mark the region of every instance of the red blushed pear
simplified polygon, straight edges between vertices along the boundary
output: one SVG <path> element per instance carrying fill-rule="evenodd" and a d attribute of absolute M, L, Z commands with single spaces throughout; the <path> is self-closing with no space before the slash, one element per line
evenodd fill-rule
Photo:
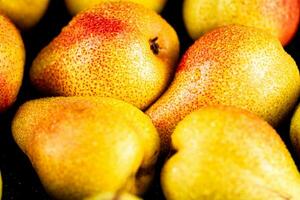
<path fill-rule="evenodd" d="M 230 105 L 246 109 L 256 114 L 275 126 L 280 122 L 293 107 L 299 95 L 300 89 L 300 80 L 298 68 L 295 62 L 284 50 L 278 39 L 267 33 L 257 29 L 243 26 L 231 25 L 216 29 L 206 34 L 195 42 L 186 52 L 181 61 L 176 73 L 175 78 L 166 92 L 145 112 L 151 117 L 161 136 L 162 146 L 163 151 L 168 150 L 170 143 L 170 136 L 178 122 L 191 112 L 205 105 L 223 104 Z"/>
<path fill-rule="evenodd" d="M 25 61 L 25 51 L 23 42 L 20 33 L 11 21 L 4 16 L 0 15 L 0 111 L 3 111 L 13 104 L 17 97 L 22 81 Z"/>
<path fill-rule="evenodd" d="M 67 96 L 94 96 L 111 97 L 123 100 L 132 104 L 141 109 L 145 109 L 157 99 L 165 89 L 169 82 L 174 70 L 174 67 L 177 61 L 179 50 L 179 43 L 177 35 L 173 28 L 163 19 L 153 11 L 138 4 L 127 2 L 113 2 L 111 3 L 104 3 L 90 9 L 84 11 L 74 17 L 71 21 L 53 41 L 40 52 L 33 62 L 30 72 L 30 77 L 33 85 L 43 92 L 48 95 Z"/>
<path fill-rule="evenodd" d="M 300 4 L 298 0 L 232 0 L 228 1 L 208 0 L 184 0 L 183 5 L 183 15 L 185 24 L 190 36 L 195 40 L 205 33 L 215 28 L 226 25 L 232 24 L 236 24 L 254 27 L 264 30 L 268 32 L 279 39 L 283 45 L 286 45 L 293 37 L 298 27 Z"/>

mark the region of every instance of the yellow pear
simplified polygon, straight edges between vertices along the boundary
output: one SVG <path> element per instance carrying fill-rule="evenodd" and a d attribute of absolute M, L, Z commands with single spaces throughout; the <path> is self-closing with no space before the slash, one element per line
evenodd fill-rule
<path fill-rule="evenodd" d="M 135 196 L 128 193 L 115 193 L 107 192 L 105 193 L 99 194 L 92 197 L 86 198 L 83 200 L 143 200 Z"/>
<path fill-rule="evenodd" d="M 300 155 L 300 106 L 298 105 L 294 114 L 291 121 L 290 130 L 290 137 L 292 144 L 295 149 L 295 150 L 299 157 Z"/>
<path fill-rule="evenodd" d="M 30 28 L 40 21 L 39 20 L 42 18 L 48 7 L 49 1 L 50 0 L 2 0 L 0 2 L 0 13 L 3 13 L 9 17 L 16 24 L 22 29 L 26 29 Z"/>
<path fill-rule="evenodd" d="M 298 67 L 292 57 L 285 52 L 278 39 L 267 33 L 255 28 L 237 25 L 230 25 L 215 29 L 197 40 L 185 53 L 178 67 L 173 81 L 167 90 L 146 112 L 151 117 L 161 136 L 162 145 L 162 149 L 168 149 L 170 139 L 170 135 L 178 122 L 191 112 L 205 105 L 224 104 L 243 108 L 248 110 L 263 118 L 271 124 L 275 126 L 279 124 L 293 108 L 298 98 L 300 90 L 300 79 Z"/>
<path fill-rule="evenodd" d="M 63 96 L 96 96 L 111 97 L 126 101 L 142 109 L 146 108 L 158 98 L 165 89 L 171 79 L 178 56 L 179 50 L 179 43 L 177 35 L 173 28 L 155 12 L 140 5 L 130 2 L 112 2 L 101 4 L 78 14 L 71 21 L 53 41 L 40 52 L 33 62 L 30 72 L 30 77 L 33 85 L 41 91 L 48 95 Z"/>
<path fill-rule="evenodd" d="M 211 106 L 201 108 L 184 118 L 178 125 L 172 135 L 172 144 L 176 152 L 165 164 L 162 171 L 161 178 L 162 188 L 167 200 L 255 200 L 268 200 L 299 199 L 300 189 L 300 175 L 294 162 L 284 143 L 274 129 L 266 122 L 251 113 L 236 108 L 230 107 Z"/>
<path fill-rule="evenodd" d="M 22 83 L 24 67 L 25 63 L 25 50 L 22 38 L 19 32 L 12 22 L 8 18 L 4 16 L 0 15 L 0 112 L 5 110 L 14 103 L 17 97 L 20 88 Z"/>
<path fill-rule="evenodd" d="M 65 2 L 70 13 L 74 15 L 83 10 L 91 7 L 104 2 L 112 2 L 121 1 L 119 0 L 65 0 Z M 137 3 L 154 10 L 154 11 L 159 12 L 162 10 L 167 0 L 124 0 L 136 3 Z"/>
<path fill-rule="evenodd" d="M 122 101 L 110 98 L 92 97 L 56 97 L 29 101 L 20 107 L 12 123 L 12 131 L 15 141 L 30 159 L 46 190 L 54 197 L 60 199 L 81 199 L 108 191 L 115 193 L 122 191 L 137 194 L 142 194 L 148 186 L 154 173 L 154 167 L 159 151 L 159 137 L 149 117 L 135 107 Z"/>
<path fill-rule="evenodd" d="M 254 27 L 264 30 L 268 32 L 279 39 L 283 45 L 286 45 L 292 38 L 297 30 L 299 21 L 299 13 L 300 7 L 299 0 L 183 0 L 183 14 L 186 27 L 190 35 L 194 40 L 206 32 L 218 27 L 231 24 L 236 24 Z"/>

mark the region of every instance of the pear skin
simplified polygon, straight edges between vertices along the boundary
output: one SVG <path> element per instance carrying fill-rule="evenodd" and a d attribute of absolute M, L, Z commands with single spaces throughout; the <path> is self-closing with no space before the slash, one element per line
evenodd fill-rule
<path fill-rule="evenodd" d="M 65 0 L 66 5 L 71 14 L 75 15 L 81 11 L 92 7 L 98 4 L 106 2 L 112 2 L 121 1 L 119 0 Z M 157 12 L 160 12 L 163 8 L 167 0 L 125 0 L 131 2 L 138 3 L 148 8 L 152 9 Z"/>
<path fill-rule="evenodd" d="M 167 200 L 202 200 L 206 199 L 213 200 L 243 200 L 247 199 L 256 200 L 270 200 L 299 199 L 300 189 L 300 177 L 296 166 L 284 143 L 274 129 L 265 121 L 249 112 L 232 107 L 210 106 L 201 108 L 184 118 L 178 125 L 172 135 L 172 144 L 176 152 L 165 164 L 162 170 L 161 177 L 162 188 Z"/>
<path fill-rule="evenodd" d="M 300 106 L 298 105 L 293 115 L 290 126 L 290 139 L 295 150 L 295 151 L 299 158 L 300 158 Z"/>
<path fill-rule="evenodd" d="M 138 4 L 127 2 L 113 2 L 109 3 L 102 3 L 75 16 L 71 21 L 53 41 L 40 52 L 33 62 L 30 72 L 31 81 L 36 88 L 48 95 L 61 96 L 95 96 L 110 97 L 126 101 L 136 106 L 141 109 L 145 109 L 159 97 L 169 83 L 173 73 L 179 50 L 179 44 L 177 35 L 173 28 L 155 12 Z"/>
<path fill-rule="evenodd" d="M 228 0 L 184 0 L 183 5 L 183 16 L 186 27 L 191 37 L 196 40 L 205 33 L 215 28 L 226 25 L 232 24 L 236 24 L 254 27 L 264 30 L 268 32 L 279 39 L 283 45 L 286 45 L 293 37 L 298 28 L 300 4 L 298 0 Z"/>
<path fill-rule="evenodd" d="M 115 193 L 108 192 L 104 193 L 101 194 L 97 195 L 96 195 L 92 197 L 86 198 L 83 200 L 142 200 L 142 199 L 130 194 L 126 193 Z"/>
<path fill-rule="evenodd" d="M 83 199 L 107 191 L 114 193 L 121 191 L 137 194 L 142 194 L 147 188 L 153 176 L 155 163 L 159 152 L 159 137 L 154 126 L 148 116 L 135 107 L 122 101 L 110 98 L 92 97 L 56 97 L 29 101 L 20 107 L 12 123 L 12 133 L 16 142 L 29 158 L 48 194 L 58 199 Z"/>
<path fill-rule="evenodd" d="M 275 126 L 279 124 L 293 108 L 299 95 L 300 89 L 300 80 L 298 67 L 292 57 L 285 52 L 278 39 L 259 29 L 236 25 L 230 25 L 213 30 L 197 40 L 187 51 L 183 57 L 176 72 L 175 77 L 168 89 L 146 112 L 152 119 L 160 134 L 162 143 L 162 149 L 168 149 L 170 142 L 170 135 L 173 131 L 177 123 L 181 120 L 188 114 L 204 105 L 211 105 L 220 104 L 236 106 L 250 111 L 256 114 Z"/>
<path fill-rule="evenodd" d="M 9 19 L 2 15 L 0 15 L 0 112 L 4 111 L 14 103 L 17 97 L 20 88 L 22 83 L 25 61 L 25 50 L 24 46 L 23 41 L 19 32 L 12 22 Z"/>
<path fill-rule="evenodd" d="M 1 0 L 0 3 L 0 13 L 2 13 L 9 17 L 15 24 L 19 27 L 23 29 L 28 29 L 36 25 L 43 16 L 47 9 L 48 8 L 49 0 L 29 0 L 31 1 L 25 0 Z"/>

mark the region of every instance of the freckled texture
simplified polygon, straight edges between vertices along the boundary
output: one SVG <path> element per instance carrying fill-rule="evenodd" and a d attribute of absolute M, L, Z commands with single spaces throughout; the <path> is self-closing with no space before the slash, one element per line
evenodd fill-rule
<path fill-rule="evenodd" d="M 126 191 L 135 194 L 143 193 L 149 185 L 153 175 L 153 167 L 156 161 L 159 150 L 159 137 L 149 117 L 132 105 L 112 98 L 90 97 L 55 97 L 29 101 L 20 107 L 12 123 L 12 131 L 15 141 L 30 159 L 40 178 L 45 188 L 50 194 L 59 199 L 80 199 L 108 191 L 113 192 Z M 138 170 L 147 170 L 142 176 L 136 176 Z"/>
<path fill-rule="evenodd" d="M 23 29 L 28 29 L 38 23 L 38 22 L 42 17 L 46 11 L 48 6 L 49 0 L 1 0 L 0 3 L 0 13 L 2 13 L 9 17 L 13 22 Z"/>
<path fill-rule="evenodd" d="M 212 106 L 202 108 L 189 115 L 180 122 L 176 128 L 172 136 L 172 144 L 177 151 L 165 164 L 162 171 L 161 182 L 164 193 L 168 200 L 241 200 L 249 199 L 254 200 L 263 200 L 272 199 L 277 200 L 298 199 L 300 192 L 300 176 L 295 164 L 281 139 L 274 129 L 264 121 L 250 113 L 235 108 L 229 107 Z"/>
<path fill-rule="evenodd" d="M 81 13 L 75 17 L 49 45 L 42 50 L 34 61 L 30 73 L 31 81 L 37 88 L 49 95 L 70 96 L 97 96 L 112 97 L 123 100 L 143 109 L 150 105 L 163 91 L 169 82 L 179 51 L 179 44 L 177 36 L 171 26 L 153 11 L 149 10 L 138 4 L 121 2 L 117 3 L 105 3 Z M 158 38 L 157 42 L 160 47 L 158 55 L 155 55 L 150 48 L 150 39 Z"/>
<path fill-rule="evenodd" d="M 133 195 L 126 193 L 118 193 L 120 194 L 116 193 L 112 193 L 106 192 L 108 193 L 105 193 L 91 197 L 83 199 L 86 200 L 143 200 Z"/>
<path fill-rule="evenodd" d="M 183 57 L 176 72 L 175 78 L 168 89 L 159 100 L 154 103 L 146 112 L 151 117 L 161 136 L 162 145 L 162 149 L 168 149 L 170 141 L 170 135 L 178 122 L 186 115 L 204 105 L 222 104 L 240 107 L 248 110 L 260 116 L 273 125 L 277 125 L 293 107 L 299 95 L 300 89 L 300 81 L 299 72 L 296 64 L 292 58 L 286 53 L 277 39 L 266 33 L 256 29 L 242 26 L 233 25 L 220 28 L 206 34 L 198 40 L 190 47 Z"/>
<path fill-rule="evenodd" d="M 116 2 L 121 0 L 65 0 L 66 5 L 71 14 L 75 15 L 76 14 L 81 11 L 92 7 L 98 4 L 106 2 Z M 148 8 L 155 10 L 156 12 L 160 12 L 163 8 L 166 2 L 166 0 L 125 0 L 125 1 L 129 2 L 128 1 L 140 4 Z"/>
<path fill-rule="evenodd" d="M 298 105 L 295 111 L 291 121 L 290 128 L 290 139 L 295 150 L 295 151 L 299 158 L 300 158 L 300 106 Z"/>
<path fill-rule="evenodd" d="M 206 32 L 218 27 L 231 24 L 237 24 L 259 28 L 269 32 L 274 36 L 279 38 L 282 44 L 285 45 L 289 42 L 294 35 L 297 29 L 299 21 L 299 0 L 184 0 L 183 9 L 184 20 L 188 31 L 192 38 L 196 39 Z"/>
<path fill-rule="evenodd" d="M 23 75 L 25 59 L 25 51 L 23 42 L 19 32 L 13 24 L 4 16 L 0 15 L 0 112 L 8 108 L 15 101 L 21 85 Z"/>

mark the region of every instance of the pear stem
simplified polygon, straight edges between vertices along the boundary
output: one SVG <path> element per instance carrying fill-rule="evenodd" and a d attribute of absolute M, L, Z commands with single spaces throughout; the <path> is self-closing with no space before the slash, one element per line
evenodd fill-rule
<path fill-rule="evenodd" d="M 159 51 L 160 47 L 157 41 L 158 39 L 158 37 L 156 37 L 154 38 L 149 40 L 150 46 L 151 49 L 154 54 L 157 55 L 159 54 Z"/>

